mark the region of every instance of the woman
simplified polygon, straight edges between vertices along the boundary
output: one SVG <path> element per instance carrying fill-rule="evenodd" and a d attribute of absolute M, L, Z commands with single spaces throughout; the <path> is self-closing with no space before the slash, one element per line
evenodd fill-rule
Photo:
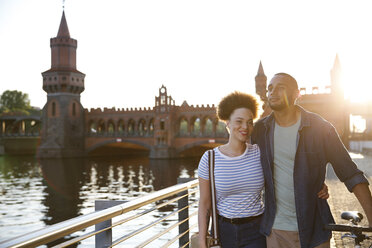
<path fill-rule="evenodd" d="M 228 143 L 215 148 L 215 179 L 216 197 L 220 238 L 220 242 L 223 247 L 266 248 L 266 239 L 259 231 L 259 225 L 264 209 L 262 194 L 264 183 L 264 179 L 260 159 L 260 151 L 258 146 L 247 143 L 253 130 L 253 120 L 257 117 L 258 107 L 258 103 L 254 97 L 245 93 L 235 92 L 228 95 L 222 99 L 218 106 L 217 113 L 218 118 L 226 123 L 229 134 L 229 139 Z M 199 231 L 199 237 L 205 237 L 199 240 L 200 247 L 206 247 L 206 238 L 208 230 L 209 218 L 211 210 L 211 199 L 209 177 L 208 153 L 206 151 L 200 161 L 198 170 L 200 189 L 200 198 L 198 215 Z"/>

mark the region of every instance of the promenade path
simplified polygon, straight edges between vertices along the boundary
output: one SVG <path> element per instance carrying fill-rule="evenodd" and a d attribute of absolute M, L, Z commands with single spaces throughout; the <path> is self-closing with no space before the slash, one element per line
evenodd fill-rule
<path fill-rule="evenodd" d="M 332 213 L 335 219 L 336 223 L 347 223 L 347 221 L 341 219 L 340 216 L 341 212 L 349 210 L 354 210 L 359 211 L 364 214 L 364 218 L 361 224 L 366 226 L 368 223 L 363 210 L 356 198 L 353 194 L 349 192 L 344 184 L 338 180 L 331 168 L 328 168 L 326 184 L 329 186 L 330 197 L 328 201 L 330 205 Z M 369 180 L 370 184 L 370 188 L 372 192 L 372 155 L 358 154 L 351 153 L 351 156 L 358 166 L 359 169 L 363 171 Z M 354 248 L 352 240 L 346 239 L 341 240 L 342 233 L 337 233 L 335 231 L 333 237 L 331 241 L 331 248 Z M 367 241 L 362 247 L 369 247 L 372 243 L 372 241 Z M 372 236 L 372 233 L 369 234 Z"/>

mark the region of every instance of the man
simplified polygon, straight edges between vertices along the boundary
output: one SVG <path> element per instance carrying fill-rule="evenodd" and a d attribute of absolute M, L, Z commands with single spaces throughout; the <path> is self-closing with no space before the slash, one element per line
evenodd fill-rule
<path fill-rule="evenodd" d="M 372 199 L 367 180 L 351 159 L 348 152 L 342 143 L 334 127 L 328 122 L 318 115 L 307 111 L 295 104 L 299 92 L 296 80 L 290 75 L 283 73 L 277 73 L 271 80 L 268 87 L 268 103 L 273 112 L 268 116 L 258 121 L 252 135 L 252 143 L 257 143 L 261 151 L 261 158 L 265 179 L 265 211 L 261 226 L 261 232 L 267 236 L 267 247 L 272 248 L 288 247 L 317 248 L 329 247 L 329 243 L 332 233 L 323 229 L 324 224 L 334 223 L 327 201 L 317 197 L 317 193 L 322 188 L 325 178 L 327 162 L 331 163 L 338 177 L 357 198 L 362 206 L 367 216 L 370 226 L 372 226 Z"/>

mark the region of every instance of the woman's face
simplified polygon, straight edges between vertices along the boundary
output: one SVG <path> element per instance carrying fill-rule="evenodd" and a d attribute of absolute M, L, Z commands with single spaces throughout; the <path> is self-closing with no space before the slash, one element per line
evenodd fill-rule
<path fill-rule="evenodd" d="M 230 135 L 230 139 L 235 139 L 242 142 L 247 142 L 253 130 L 253 115 L 250 109 L 246 108 L 239 108 L 234 110 L 230 116 L 229 120 L 226 123 L 229 130 Z"/>

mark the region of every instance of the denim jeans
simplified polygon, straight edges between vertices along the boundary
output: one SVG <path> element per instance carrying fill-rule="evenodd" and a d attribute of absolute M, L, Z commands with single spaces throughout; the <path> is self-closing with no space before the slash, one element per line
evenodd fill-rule
<path fill-rule="evenodd" d="M 266 248 L 266 237 L 260 233 L 260 224 L 262 217 L 258 217 L 246 223 L 242 224 L 232 224 L 222 220 L 220 217 L 218 221 L 219 225 L 220 241 L 223 248 Z"/>

